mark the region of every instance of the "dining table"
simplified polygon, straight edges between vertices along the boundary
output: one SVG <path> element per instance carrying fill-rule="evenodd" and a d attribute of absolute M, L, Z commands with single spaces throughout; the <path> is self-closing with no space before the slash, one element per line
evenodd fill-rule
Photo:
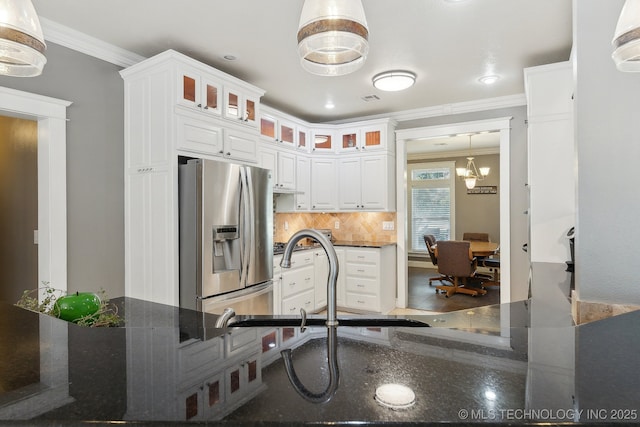
<path fill-rule="evenodd" d="M 497 253 L 499 249 L 499 243 L 494 242 L 478 241 L 470 241 L 470 252 L 473 257 L 487 257 L 493 255 Z M 437 257 L 437 244 L 433 246 L 436 255 Z"/>

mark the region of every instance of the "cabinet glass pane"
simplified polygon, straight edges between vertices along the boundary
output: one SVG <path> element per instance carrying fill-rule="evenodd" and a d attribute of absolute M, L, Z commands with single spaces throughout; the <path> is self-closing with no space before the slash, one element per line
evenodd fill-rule
<path fill-rule="evenodd" d="M 294 132 L 293 128 L 283 125 L 281 127 L 281 137 L 282 141 L 290 143 L 293 143 L 294 137 Z"/>
<path fill-rule="evenodd" d="M 282 331 L 282 341 L 285 342 L 289 340 L 290 339 L 295 337 L 295 329 L 293 328 L 283 328 Z"/>
<path fill-rule="evenodd" d="M 343 135 L 342 140 L 342 148 L 351 148 L 356 146 L 357 142 L 357 137 L 355 133 L 350 133 L 352 134 L 347 134 Z"/>
<path fill-rule="evenodd" d="M 187 76 L 183 76 L 183 99 L 194 102 L 196 101 L 196 80 Z"/>
<path fill-rule="evenodd" d="M 381 132 L 379 131 L 368 131 L 370 132 L 365 132 L 365 146 L 377 146 L 381 144 Z"/>
<path fill-rule="evenodd" d="M 208 385 L 208 404 L 210 408 L 220 401 L 220 392 L 219 381 L 217 381 L 213 383 Z"/>
<path fill-rule="evenodd" d="M 331 136 L 329 135 L 323 135 L 319 134 L 315 136 L 314 144 L 315 148 L 324 149 L 331 149 L 332 145 L 331 144 Z"/>
<path fill-rule="evenodd" d="M 257 379 L 257 360 L 256 362 L 255 360 L 248 363 L 248 381 L 249 383 Z"/>
<path fill-rule="evenodd" d="M 218 107 L 218 87 L 207 84 L 206 87 L 206 106 L 211 109 L 217 109 Z"/>
<path fill-rule="evenodd" d="M 245 103 L 245 114 L 244 119 L 250 121 L 255 121 L 255 102 L 251 100 L 247 100 Z"/>
<path fill-rule="evenodd" d="M 306 147 L 306 133 L 302 131 L 299 131 L 298 146 L 301 147 Z"/>
<path fill-rule="evenodd" d="M 238 99 L 238 95 L 237 95 L 233 93 L 229 93 L 228 98 L 227 111 L 227 115 L 233 117 L 239 117 L 239 113 L 238 108 L 239 108 Z"/>
<path fill-rule="evenodd" d="M 276 346 L 276 332 L 274 331 L 267 335 L 262 338 L 262 352 L 264 353 L 270 350 Z"/>
<path fill-rule="evenodd" d="M 260 127 L 261 125 L 261 135 L 273 138 L 275 138 L 275 125 L 274 121 L 265 118 L 261 118 Z"/>
<path fill-rule="evenodd" d="M 186 398 L 185 405 L 186 403 L 186 410 L 185 414 L 186 420 L 188 420 L 198 415 L 198 398 L 197 393 L 194 393 Z"/>
<path fill-rule="evenodd" d="M 239 369 L 237 369 L 230 373 L 230 389 L 231 393 L 233 393 L 239 390 L 240 386 L 240 373 Z"/>

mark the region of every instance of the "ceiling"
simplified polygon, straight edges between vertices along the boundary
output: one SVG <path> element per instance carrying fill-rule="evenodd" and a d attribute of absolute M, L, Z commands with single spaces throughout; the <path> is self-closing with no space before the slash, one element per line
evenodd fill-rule
<path fill-rule="evenodd" d="M 336 77 L 315 76 L 304 71 L 299 64 L 296 35 L 303 0 L 134 0 L 32 0 L 40 16 L 147 58 L 168 49 L 174 49 L 266 90 L 262 103 L 310 122 L 324 122 L 386 114 L 449 104 L 524 93 L 523 68 L 568 60 L 572 44 L 572 0 L 362 0 L 369 29 L 370 52 L 364 66 L 352 74 Z M 397 92 L 382 92 L 372 87 L 371 78 L 379 72 L 396 69 L 410 70 L 417 75 L 416 84 L 408 90 Z M 498 74 L 501 80 L 490 86 L 479 83 L 478 78 L 487 74 Z M 375 94 L 380 100 L 365 102 L 363 98 Z M 336 106 L 332 110 L 324 107 L 329 100 Z M 224 55 L 234 55 L 235 61 L 224 60 Z"/>

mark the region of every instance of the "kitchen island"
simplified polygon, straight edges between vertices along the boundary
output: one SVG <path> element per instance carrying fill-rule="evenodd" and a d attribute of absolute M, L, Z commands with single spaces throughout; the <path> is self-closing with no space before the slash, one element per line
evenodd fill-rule
<path fill-rule="evenodd" d="M 337 327 L 337 359 L 340 372 L 339 386 L 326 403 L 310 403 L 288 380 L 279 351 L 291 348 L 293 364 L 301 382 L 313 392 L 324 390 L 328 382 L 327 361 L 327 326 L 274 326 L 266 323 L 259 327 L 214 328 L 216 316 L 128 298 L 113 299 L 126 323 L 118 328 L 87 328 L 5 304 L 0 305 L 0 425 L 100 425 L 115 421 L 143 425 L 176 425 L 196 423 L 238 425 L 326 423 L 401 424 L 478 423 L 638 422 L 640 405 L 640 368 L 635 361 L 640 351 L 640 311 L 574 327 L 546 301 L 534 299 L 498 306 L 438 315 L 410 317 L 431 327 L 376 326 L 376 319 L 395 319 L 388 316 L 371 317 L 369 326 Z M 392 409 L 375 399 L 377 388 L 384 384 L 400 384 L 410 388 L 416 397 L 403 409 Z M 556 288 L 557 266 L 540 265 L 535 276 L 549 289 Z M 498 310 L 501 314 L 499 331 L 489 331 L 483 318 Z"/>

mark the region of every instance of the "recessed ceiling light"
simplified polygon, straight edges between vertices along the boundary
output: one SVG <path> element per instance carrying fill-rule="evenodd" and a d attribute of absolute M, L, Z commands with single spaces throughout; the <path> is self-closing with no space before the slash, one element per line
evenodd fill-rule
<path fill-rule="evenodd" d="M 385 91 L 398 91 L 406 89 L 410 87 L 415 83 L 416 77 L 414 73 L 407 71 L 389 71 L 378 74 L 372 78 L 373 84 L 377 89 Z"/>
<path fill-rule="evenodd" d="M 336 106 L 332 103 L 334 102 L 329 101 L 325 104 L 325 108 L 328 109 L 332 109 Z"/>
<path fill-rule="evenodd" d="M 237 56 L 231 54 L 227 54 L 223 56 L 224 59 L 228 61 L 233 61 L 237 60 Z"/>
<path fill-rule="evenodd" d="M 478 79 L 480 82 L 486 85 L 491 85 L 497 82 L 500 78 L 499 76 L 495 75 L 487 75 Z"/>

